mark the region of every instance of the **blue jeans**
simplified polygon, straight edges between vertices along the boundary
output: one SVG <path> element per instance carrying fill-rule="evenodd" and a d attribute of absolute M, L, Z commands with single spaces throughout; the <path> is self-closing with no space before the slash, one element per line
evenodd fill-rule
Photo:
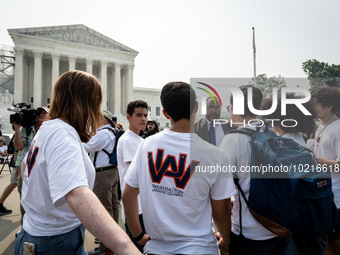
<path fill-rule="evenodd" d="M 276 237 L 266 240 L 253 240 L 245 238 L 243 235 L 237 235 L 231 232 L 231 241 L 229 245 L 229 254 L 232 255 L 291 255 L 287 251 L 288 246 L 290 242 L 291 238 L 290 236 L 284 237 Z"/>
<path fill-rule="evenodd" d="M 72 255 L 70 254 L 79 255 L 88 255 L 84 247 L 85 229 L 83 225 L 81 225 L 73 230 L 67 233 L 53 236 L 34 236 L 30 235 L 22 228 L 16 235 L 15 244 L 15 248 L 14 255 L 22 255 L 23 246 L 24 242 L 34 243 L 36 247 L 36 255 L 44 254 L 55 255 Z"/>

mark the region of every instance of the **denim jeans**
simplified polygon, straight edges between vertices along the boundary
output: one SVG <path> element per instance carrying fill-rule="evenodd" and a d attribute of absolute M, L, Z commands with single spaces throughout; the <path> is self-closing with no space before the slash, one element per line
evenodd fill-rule
<path fill-rule="evenodd" d="M 34 236 L 30 235 L 22 228 L 16 235 L 15 244 L 15 248 L 14 255 L 22 255 L 23 246 L 24 242 L 34 243 L 36 247 L 36 255 L 44 254 L 55 255 L 72 255 L 70 254 L 79 255 L 88 255 L 84 247 L 85 229 L 83 225 L 81 225 L 73 230 L 67 233 L 53 236 Z"/>

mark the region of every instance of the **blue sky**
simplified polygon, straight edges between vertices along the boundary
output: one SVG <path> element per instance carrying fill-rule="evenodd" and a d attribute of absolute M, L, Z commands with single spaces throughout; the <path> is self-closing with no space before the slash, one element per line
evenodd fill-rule
<path fill-rule="evenodd" d="M 139 55 L 135 58 L 134 86 L 143 87 L 160 88 L 169 81 L 181 80 L 188 82 L 194 77 L 216 78 L 234 78 L 249 77 L 253 76 L 252 27 L 256 28 L 257 74 L 264 73 L 270 76 L 280 75 L 287 78 L 306 77 L 301 68 L 302 63 L 308 59 L 315 59 L 333 64 L 340 64 L 339 46 L 340 42 L 340 0 L 287 0 L 283 1 L 273 0 L 208 0 L 101 0 L 97 1 L 81 0 L 65 0 L 53 1 L 35 0 L 29 1 L 19 0 L 1 2 L 0 44 L 13 45 L 12 41 L 6 29 L 29 27 L 83 24 L 138 51 Z"/>

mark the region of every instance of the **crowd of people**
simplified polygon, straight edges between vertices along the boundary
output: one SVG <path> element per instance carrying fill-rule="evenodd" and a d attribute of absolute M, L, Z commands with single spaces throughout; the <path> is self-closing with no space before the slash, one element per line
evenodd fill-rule
<path fill-rule="evenodd" d="M 195 92 L 189 84 L 182 82 L 170 82 L 163 87 L 160 96 L 164 115 L 171 123 L 171 128 L 160 132 L 159 124 L 154 120 L 148 120 L 148 103 L 142 100 L 131 101 L 127 106 L 126 115 L 129 126 L 125 131 L 112 113 L 101 109 L 102 96 L 101 84 L 94 76 L 82 71 L 68 71 L 59 77 L 53 88 L 50 108 L 40 106 L 34 126 L 25 128 L 14 122 L 13 144 L 16 150 L 10 184 L 5 189 L 0 199 L 1 216 L 12 212 L 2 204 L 16 186 L 21 194 L 22 228 L 16 235 L 15 254 L 22 254 L 25 249 L 34 249 L 36 254 L 88 254 L 93 255 L 108 254 L 183 254 L 280 255 L 340 254 L 340 222 L 335 225 L 333 232 L 314 237 L 306 237 L 294 234 L 279 236 L 255 219 L 244 198 L 249 198 L 251 177 L 249 172 L 195 172 L 196 167 L 204 168 L 215 165 L 234 166 L 238 169 L 251 164 L 251 137 L 245 134 L 231 131 L 242 128 L 266 133 L 266 125 L 257 130 L 256 120 L 260 123 L 268 119 L 276 119 L 271 128 L 278 136 L 286 137 L 311 150 L 319 163 L 332 169 L 339 169 L 340 159 L 340 120 L 336 114 L 340 112 L 340 88 L 322 87 L 312 91 L 312 99 L 304 105 L 312 115 L 305 115 L 294 105 L 287 105 L 287 113 L 283 116 L 280 97 L 276 110 L 268 116 L 256 116 L 248 107 L 249 87 L 254 108 L 264 110 L 271 108 L 272 99 L 264 98 L 260 90 L 251 86 L 241 86 L 240 89 L 245 97 L 244 114 L 234 114 L 235 99 L 231 94 L 229 110 L 234 125 L 213 125 L 215 119 L 221 118 L 221 104 L 209 96 L 206 101 L 206 117 L 195 122 L 198 109 Z M 332 170 L 332 185 L 335 203 L 340 219 L 340 188 L 339 173 Z M 99 246 L 87 252 L 84 247 L 85 228 L 94 235 Z M 0 160 L 7 155 L 7 148 L 0 136 Z M 297 125 L 288 127 L 282 123 L 283 118 L 298 120 Z M 125 223 L 125 231 L 118 225 L 119 219 L 120 201 L 122 204 L 122 219 Z M 292 94 L 287 97 L 293 99 L 300 96 Z"/>

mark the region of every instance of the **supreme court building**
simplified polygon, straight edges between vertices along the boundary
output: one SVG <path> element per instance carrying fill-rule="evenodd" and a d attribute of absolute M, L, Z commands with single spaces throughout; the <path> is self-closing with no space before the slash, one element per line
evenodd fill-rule
<path fill-rule="evenodd" d="M 39 27 L 30 28 L 7 29 L 14 43 L 15 56 L 14 102 L 25 102 L 30 103 L 35 108 L 50 103 L 51 89 L 59 76 L 66 71 L 75 69 L 85 71 L 93 74 L 99 78 L 103 87 L 103 99 L 102 108 L 109 110 L 117 116 L 121 116 L 125 111 L 127 103 L 133 99 L 133 80 L 134 60 L 138 52 L 118 42 L 83 25 L 69 25 L 65 26 Z"/>

